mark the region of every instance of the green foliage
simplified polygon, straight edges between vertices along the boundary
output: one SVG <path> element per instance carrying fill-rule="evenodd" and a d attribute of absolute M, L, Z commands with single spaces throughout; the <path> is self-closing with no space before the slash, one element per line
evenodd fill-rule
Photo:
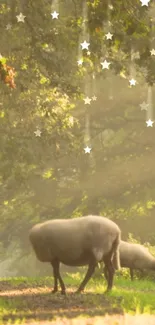
<path fill-rule="evenodd" d="M 129 241 L 129 242 L 134 243 L 140 243 L 139 240 L 133 237 L 133 234 L 129 233 L 128 237 Z"/>
<path fill-rule="evenodd" d="M 154 168 L 154 129 L 145 128 L 145 116 L 138 105 L 147 98 L 147 89 L 145 82 L 154 82 L 155 71 L 154 64 L 154 57 L 150 55 L 151 33 L 154 34 L 154 26 L 150 19 L 151 11 L 155 7 L 143 8 L 138 1 L 112 1 L 113 9 L 108 10 L 108 1 L 87 1 L 88 9 L 87 21 L 90 45 L 90 56 L 87 55 L 87 51 L 79 52 L 80 44 L 85 39 L 83 24 L 82 0 L 61 2 L 59 20 L 51 19 L 51 3 L 42 0 L 37 4 L 31 1 L 21 5 L 21 10 L 26 17 L 25 23 L 17 23 L 16 15 L 18 15 L 19 1 L 14 0 L 10 3 L 4 1 L 0 4 L 1 22 L 1 62 L 16 68 L 16 89 L 12 90 L 1 82 L 0 95 L 0 193 L 0 219 L 2 251 L 4 258 L 10 240 L 24 251 L 29 251 L 28 238 L 28 231 L 33 224 L 49 218 L 79 217 L 84 214 L 99 214 L 120 222 L 122 232 L 127 238 L 128 232 L 138 231 L 142 241 L 151 241 L 152 246 L 155 241 L 153 232 L 154 220 L 155 173 Z M 135 88 L 128 87 L 131 64 L 131 48 L 141 55 L 133 61 L 137 74 L 138 82 Z M 86 95 L 91 96 L 96 95 L 97 99 L 87 108 L 82 101 Z M 111 70 L 103 71 L 100 64 L 105 58 L 111 62 Z M 114 35 L 111 41 L 105 40 L 105 34 L 111 29 L 107 23 L 110 18 L 112 24 L 111 31 Z M 88 140 L 90 135 L 91 154 L 85 154 L 83 149 L 86 145 L 84 138 Z M 84 62 L 82 66 L 77 66 L 77 61 L 82 54 Z M 89 118 L 90 126 L 88 131 L 86 125 L 86 113 Z M 36 137 L 34 133 L 38 128 L 41 132 L 41 137 Z M 11 29 L 5 28 L 8 23 L 12 25 Z M 93 72 L 96 79 L 92 81 Z M 139 223 L 144 226 L 140 230 Z M 88 93 L 84 94 L 85 86 Z M 108 98 L 113 95 L 113 100 Z"/>

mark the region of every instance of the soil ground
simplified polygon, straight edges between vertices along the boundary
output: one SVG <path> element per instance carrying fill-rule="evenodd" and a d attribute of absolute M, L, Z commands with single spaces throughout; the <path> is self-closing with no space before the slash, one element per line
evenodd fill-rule
<path fill-rule="evenodd" d="M 0 324 L 15 324 L 19 323 L 33 325 L 37 324 L 54 325 L 147 325 L 155 325 L 155 315 L 136 315 L 132 316 L 123 312 L 121 304 L 121 297 L 110 297 L 101 293 L 92 292 L 88 288 L 85 293 L 79 295 L 74 293 L 75 289 L 71 285 L 67 285 L 67 294 L 65 297 L 58 293 L 53 295 L 49 286 L 25 282 L 19 283 L 11 283 L 8 281 L 0 281 L 0 298 L 4 308 L 3 307 L 4 312 L 1 312 Z"/>

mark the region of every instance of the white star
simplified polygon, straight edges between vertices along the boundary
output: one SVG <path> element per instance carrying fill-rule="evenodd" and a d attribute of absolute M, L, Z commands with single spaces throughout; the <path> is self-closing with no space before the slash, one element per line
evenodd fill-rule
<path fill-rule="evenodd" d="M 93 101 L 96 101 L 97 97 L 94 95 L 92 98 Z"/>
<path fill-rule="evenodd" d="M 84 97 L 85 104 L 90 104 L 91 100 L 91 98 L 87 97 L 85 99 Z"/>
<path fill-rule="evenodd" d="M 90 55 L 92 53 L 89 51 L 87 51 L 87 55 Z"/>
<path fill-rule="evenodd" d="M 152 49 L 151 51 L 150 49 L 151 55 L 155 55 L 155 49 Z"/>
<path fill-rule="evenodd" d="M 38 129 L 35 131 L 34 130 L 35 135 L 40 137 L 42 132 Z"/>
<path fill-rule="evenodd" d="M 53 19 L 58 19 L 59 13 L 58 14 L 55 10 L 52 14 L 51 12 L 52 18 Z"/>
<path fill-rule="evenodd" d="M 106 61 L 106 60 L 103 62 L 101 62 L 102 68 L 103 69 L 109 69 L 109 65 L 112 63 Z"/>
<path fill-rule="evenodd" d="M 150 0 L 140 0 L 140 1 L 142 4 L 142 6 L 146 5 L 147 7 Z"/>
<path fill-rule="evenodd" d="M 144 102 L 140 104 L 141 110 L 146 110 L 147 111 L 149 105 L 145 102 Z"/>
<path fill-rule="evenodd" d="M 85 49 L 89 50 L 88 49 L 88 48 L 90 44 L 91 43 L 87 43 L 87 41 L 84 41 L 82 44 L 81 42 L 82 50 Z"/>
<path fill-rule="evenodd" d="M 78 65 L 82 65 L 83 61 L 83 59 L 81 59 L 77 61 Z"/>
<path fill-rule="evenodd" d="M 16 16 L 18 22 L 24 22 L 22 23 L 26 22 L 24 20 L 26 16 L 24 16 L 21 12 L 20 14 Z"/>
<path fill-rule="evenodd" d="M 110 39 L 108 40 L 112 40 L 113 34 L 112 34 L 109 32 L 105 35 L 107 40 Z"/>
<path fill-rule="evenodd" d="M 84 148 L 85 153 L 91 153 L 89 152 L 93 149 L 87 146 L 88 147 Z"/>
<path fill-rule="evenodd" d="M 152 127 L 154 122 L 154 120 L 153 122 L 150 118 L 147 122 L 146 120 L 147 126 L 147 127 L 151 126 Z"/>
<path fill-rule="evenodd" d="M 13 27 L 12 26 L 11 24 L 7 24 L 6 27 L 7 30 L 9 30 Z"/>
<path fill-rule="evenodd" d="M 135 86 L 136 84 L 136 80 L 135 79 L 131 79 L 130 81 L 129 79 L 130 85 L 131 86 Z"/>

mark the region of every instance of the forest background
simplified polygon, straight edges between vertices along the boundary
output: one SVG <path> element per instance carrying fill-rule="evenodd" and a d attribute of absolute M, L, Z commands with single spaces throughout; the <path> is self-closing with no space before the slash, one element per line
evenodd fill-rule
<path fill-rule="evenodd" d="M 122 230 L 123 240 L 132 236 L 140 241 L 155 245 L 154 215 L 155 205 L 155 126 L 148 127 L 146 121 L 153 120 L 153 114 L 155 95 L 154 87 L 155 75 L 155 21 L 155 6 L 152 0 L 145 6 L 138 0 L 85 1 L 79 0 L 56 1 L 42 0 L 36 1 L 0 0 L 0 44 L 1 62 L 13 67 L 16 72 L 15 78 L 16 88 L 12 88 L 1 81 L 0 86 L 0 243 L 0 276 L 13 275 L 35 275 L 51 274 L 51 267 L 37 264 L 28 239 L 28 232 L 32 225 L 38 222 L 55 218 L 71 218 L 89 214 L 105 215 L 118 223 Z M 101 63 L 105 61 L 110 62 L 109 69 L 102 68 Z M 88 49 L 81 50 L 83 41 L 90 43 Z M 53 19 L 51 14 L 55 11 L 59 13 L 58 19 Z M 90 104 L 84 104 L 87 97 L 91 99 Z M 16 16 L 25 15 L 23 22 Z M 130 84 L 131 79 L 137 80 L 135 85 Z M 109 32 L 114 36 L 110 39 L 106 36 Z M 91 149 L 90 153 L 84 150 L 87 146 Z"/>

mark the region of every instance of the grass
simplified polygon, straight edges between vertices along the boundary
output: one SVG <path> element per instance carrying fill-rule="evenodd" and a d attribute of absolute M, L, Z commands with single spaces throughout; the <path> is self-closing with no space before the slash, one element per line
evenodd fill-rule
<path fill-rule="evenodd" d="M 125 314 L 136 315 L 144 314 L 155 315 L 155 284 L 153 281 L 145 280 L 136 280 L 132 282 L 128 279 L 121 277 L 115 278 L 115 285 L 112 292 L 105 295 L 104 293 L 106 286 L 104 279 L 91 279 L 86 288 L 84 293 L 79 295 L 73 294 L 80 282 L 82 277 L 81 273 L 77 273 L 71 274 L 67 273 L 63 278 L 67 288 L 67 293 L 66 298 L 59 293 L 52 295 L 51 292 L 53 280 L 51 277 L 35 278 L 26 278 L 22 277 L 18 278 L 9 278 L 0 280 L 0 324 L 25 324 L 29 321 L 29 324 L 35 324 L 34 321 L 39 322 L 36 324 L 46 324 L 45 321 L 50 320 L 56 323 L 52 324 L 61 324 L 62 318 L 67 319 L 65 325 L 72 324 L 73 320 L 79 320 L 78 324 L 83 324 L 81 320 L 85 319 L 85 325 L 88 319 L 93 319 L 92 324 L 96 324 L 98 325 L 100 321 L 99 319 L 95 322 L 96 317 L 102 318 L 101 324 L 106 324 L 103 320 L 103 316 L 107 315 L 113 315 L 114 320 L 107 324 L 126 324 L 117 322 L 117 318 Z M 145 324 L 149 325 L 149 322 L 145 320 Z M 142 319 L 139 324 L 143 324 Z"/>

